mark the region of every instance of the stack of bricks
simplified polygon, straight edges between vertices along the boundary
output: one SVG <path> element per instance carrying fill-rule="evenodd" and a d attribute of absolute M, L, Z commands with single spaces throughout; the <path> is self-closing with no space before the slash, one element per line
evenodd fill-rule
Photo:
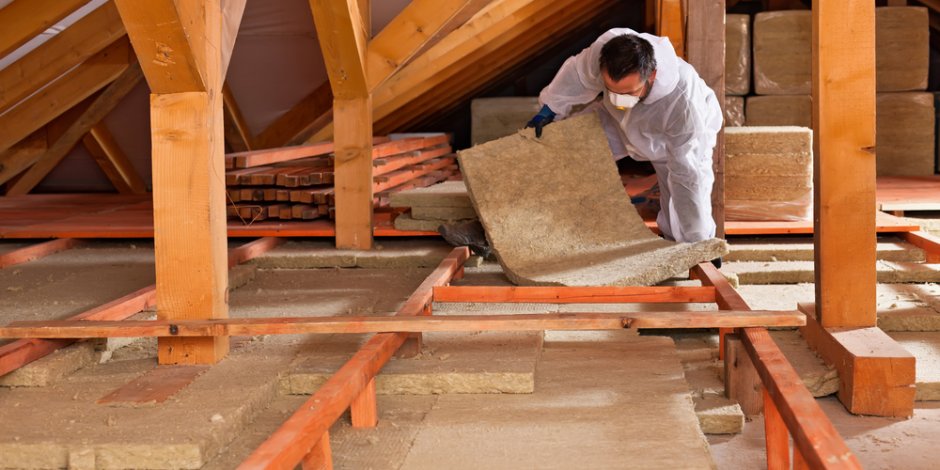
<path fill-rule="evenodd" d="M 876 76 L 877 108 L 876 113 L 877 175 L 912 176 L 932 175 L 935 170 L 934 94 L 926 92 L 929 66 L 929 13 L 924 7 L 878 7 L 876 11 Z M 750 96 L 746 98 L 745 120 L 747 126 L 797 126 L 812 127 L 812 16 L 810 10 L 762 12 L 754 17 L 753 34 L 754 90 L 758 96 Z"/>
<path fill-rule="evenodd" d="M 322 218 L 334 218 L 334 190 L 333 143 L 326 142 L 311 145 L 235 153 L 226 156 L 226 180 L 229 216 L 239 218 L 247 223 L 267 219 L 294 220 L 310 220 Z M 375 208 L 388 207 L 390 194 L 403 190 L 428 186 L 447 179 L 458 172 L 455 158 L 447 136 L 442 134 L 428 137 L 415 137 L 393 140 L 386 137 L 375 137 L 373 149 L 373 191 Z"/>
<path fill-rule="evenodd" d="M 776 221 L 790 221 L 811 220 L 813 211 L 813 172 L 812 129 L 793 126 L 771 127 L 730 127 L 725 129 L 725 220 Z"/>
<path fill-rule="evenodd" d="M 390 200 L 391 207 L 400 208 L 410 208 L 410 212 L 400 214 L 395 220 L 395 229 L 409 231 L 424 231 L 429 232 L 436 231 L 440 225 L 452 222 L 474 220 L 478 218 L 467 190 L 465 183 L 461 180 L 455 180 L 445 182 L 428 187 L 397 192 L 391 195 Z"/>

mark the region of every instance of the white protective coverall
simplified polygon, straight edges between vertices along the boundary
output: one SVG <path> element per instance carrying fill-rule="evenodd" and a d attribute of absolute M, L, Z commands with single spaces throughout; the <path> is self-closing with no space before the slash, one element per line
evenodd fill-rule
<path fill-rule="evenodd" d="M 651 161 L 657 174 L 661 195 L 661 209 L 656 220 L 665 237 L 681 242 L 694 242 L 714 237 L 716 227 L 711 215 L 711 192 L 713 184 L 712 153 L 723 119 L 721 109 L 713 92 L 699 76 L 692 66 L 677 56 L 668 38 L 641 33 L 625 28 L 616 28 L 605 32 L 589 47 L 566 60 L 552 81 L 540 94 L 540 104 L 547 105 L 561 118 L 567 117 L 574 106 L 591 102 L 603 91 L 603 99 L 587 108 L 597 110 L 605 129 L 609 144 L 616 159 L 629 155 L 638 161 Z M 650 42 L 654 50 L 657 72 L 648 96 L 631 109 L 619 110 L 611 103 L 600 71 L 599 60 L 602 48 L 611 38 L 625 34 L 636 35 Z"/>

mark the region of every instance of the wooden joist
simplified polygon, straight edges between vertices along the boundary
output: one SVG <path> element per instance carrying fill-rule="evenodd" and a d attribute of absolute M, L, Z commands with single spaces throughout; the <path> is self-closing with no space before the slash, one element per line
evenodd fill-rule
<path fill-rule="evenodd" d="M 716 301 L 715 287 L 708 286 L 682 287 L 555 287 L 443 286 L 434 288 L 434 302 L 514 303 L 551 303 L 555 304 L 576 303 L 712 303 Z"/>
<path fill-rule="evenodd" d="M 35 132 L 12 147 L 0 153 L 0 184 L 3 184 L 19 174 L 40 158 L 48 150 L 47 135 L 47 130 L 44 128 Z"/>
<path fill-rule="evenodd" d="M 112 2 L 107 2 L 22 57 L 0 70 L 0 113 L 5 111 L 40 88 L 124 36 L 125 32 L 118 13 Z M 30 16 L 37 16 L 41 12 L 33 11 Z M 10 27 L 11 23 L 0 23 Z M 14 3 L 25 4 L 23 0 Z"/>
<path fill-rule="evenodd" d="M 64 238 L 47 241 L 14 250 L 6 253 L 0 254 L 0 268 L 3 268 L 32 261 L 46 256 L 73 248 L 82 244 L 82 240 L 70 238 Z"/>
<path fill-rule="evenodd" d="M 678 311 L 665 312 L 583 313 L 484 315 L 459 315 L 408 317 L 307 317 L 249 318 L 206 320 L 174 320 L 105 322 L 45 321 L 14 322 L 5 327 L 0 327 L 0 338 L 45 338 L 162 337 L 248 336 L 288 334 L 343 334 L 409 332 L 536 331 L 543 330 L 613 330 L 627 328 L 651 329 L 668 328 L 691 328 L 788 327 L 804 325 L 806 320 L 802 313 L 794 311 Z"/>

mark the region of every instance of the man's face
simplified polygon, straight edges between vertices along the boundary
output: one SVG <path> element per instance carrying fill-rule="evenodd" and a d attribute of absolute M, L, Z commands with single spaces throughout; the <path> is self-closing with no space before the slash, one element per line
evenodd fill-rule
<path fill-rule="evenodd" d="M 657 71 L 653 71 L 648 80 L 644 81 L 639 72 L 630 74 L 617 81 L 613 80 L 606 71 L 602 71 L 602 76 L 607 90 L 613 93 L 638 97 L 641 101 L 648 96 Z"/>

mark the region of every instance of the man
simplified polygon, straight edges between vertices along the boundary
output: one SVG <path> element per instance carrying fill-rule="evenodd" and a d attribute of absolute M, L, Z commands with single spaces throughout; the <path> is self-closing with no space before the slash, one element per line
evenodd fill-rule
<path fill-rule="evenodd" d="M 590 103 L 603 93 L 602 99 L 588 107 L 599 114 L 616 160 L 628 155 L 636 160 L 652 162 L 656 172 L 661 194 L 661 208 L 656 221 L 665 238 L 681 242 L 694 242 L 714 237 L 716 227 L 711 215 L 711 191 L 713 183 L 712 153 L 722 122 L 722 112 L 714 94 L 688 63 L 677 57 L 668 39 L 623 28 L 608 30 L 590 46 L 565 62 L 553 80 L 540 94 L 541 111 L 525 127 L 535 127 L 536 136 L 540 137 L 544 127 L 556 117 L 567 118 L 574 106 Z"/>

